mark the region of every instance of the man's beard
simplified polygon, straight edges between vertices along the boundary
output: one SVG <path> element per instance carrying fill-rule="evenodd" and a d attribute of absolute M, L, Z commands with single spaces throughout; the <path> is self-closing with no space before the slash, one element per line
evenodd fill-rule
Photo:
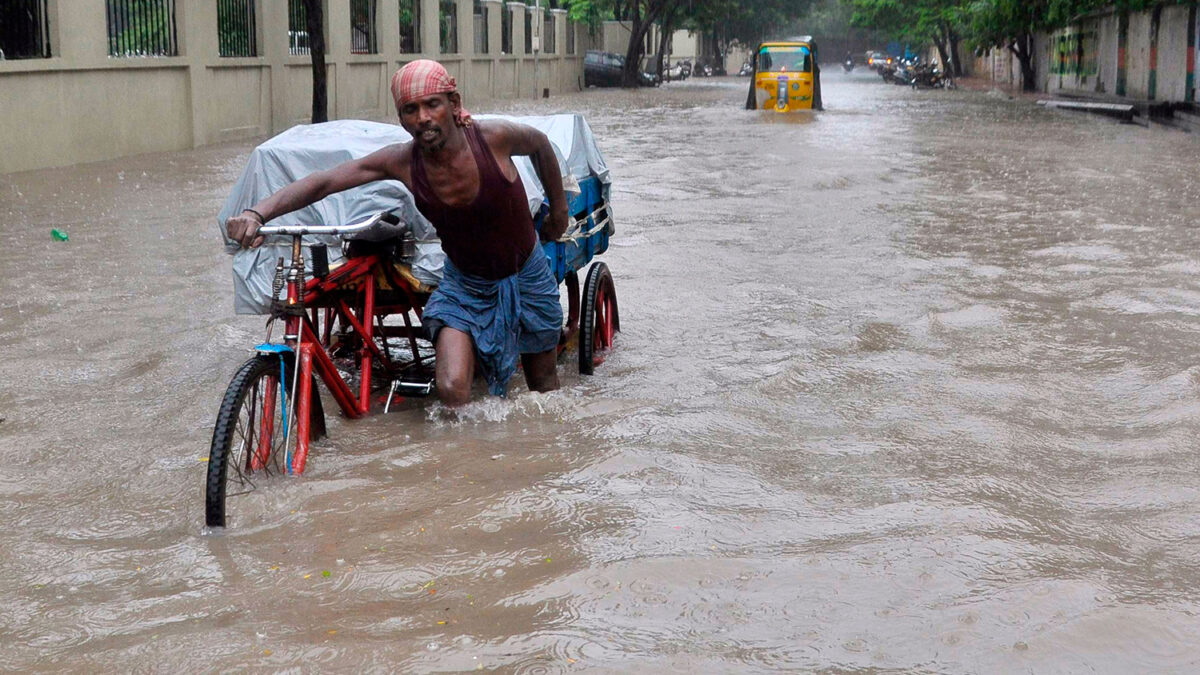
<path fill-rule="evenodd" d="M 417 137 L 417 141 L 423 151 L 430 152 L 434 152 L 438 151 L 444 147 L 448 139 L 442 130 L 438 127 L 434 126 L 418 131 Z M 426 139 L 426 131 L 433 131 L 437 134 L 431 134 L 431 138 Z"/>

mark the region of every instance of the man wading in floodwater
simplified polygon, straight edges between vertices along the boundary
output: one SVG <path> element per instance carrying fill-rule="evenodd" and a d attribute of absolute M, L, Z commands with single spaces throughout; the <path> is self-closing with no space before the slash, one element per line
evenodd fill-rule
<path fill-rule="evenodd" d="M 467 402 L 477 361 L 494 395 L 504 395 L 520 354 L 527 384 L 532 391 L 557 390 L 556 351 L 563 320 L 556 280 L 540 248 L 525 192 L 512 157 L 518 155 L 530 156 L 548 197 L 550 213 L 541 233 L 545 240 L 559 239 L 567 228 L 567 204 L 556 155 L 547 136 L 532 127 L 498 120 L 475 122 L 464 109 L 454 79 L 435 61 L 417 60 L 396 71 L 390 83 L 402 127 L 414 137 L 412 142 L 387 146 L 367 156 L 304 177 L 226 221 L 228 236 L 243 246 L 255 247 L 263 243 L 257 229 L 269 220 L 307 206 L 331 194 L 377 180 L 397 179 L 411 191 L 420 212 L 434 224 L 446 256 L 443 279 L 424 307 L 423 321 L 436 348 L 436 389 L 442 402 L 453 407 Z"/>

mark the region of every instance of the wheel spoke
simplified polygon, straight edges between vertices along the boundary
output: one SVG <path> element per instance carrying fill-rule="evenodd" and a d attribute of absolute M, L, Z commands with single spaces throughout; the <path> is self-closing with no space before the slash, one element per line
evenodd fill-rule
<path fill-rule="evenodd" d="M 254 444 L 256 415 L 258 408 L 260 390 L 259 382 L 255 382 L 251 392 L 249 405 L 245 406 L 249 418 L 247 422 L 248 437 L 243 433 L 243 441 L 239 446 L 239 454 L 233 458 L 236 466 L 240 467 L 244 465 L 247 471 L 251 471 L 251 453 L 250 449 L 255 447 Z M 242 432 L 240 421 L 239 414 L 239 432 Z"/>
<path fill-rule="evenodd" d="M 234 472 L 227 477 L 228 485 L 236 490 L 227 492 L 226 497 L 246 494 L 254 490 L 256 486 L 251 476 L 256 473 L 271 475 L 282 445 L 279 435 L 272 432 L 277 424 L 276 414 L 278 406 L 275 397 L 278 392 L 277 377 L 267 375 L 253 381 L 239 410 L 234 432 L 233 446 L 230 450 L 228 467 Z"/>

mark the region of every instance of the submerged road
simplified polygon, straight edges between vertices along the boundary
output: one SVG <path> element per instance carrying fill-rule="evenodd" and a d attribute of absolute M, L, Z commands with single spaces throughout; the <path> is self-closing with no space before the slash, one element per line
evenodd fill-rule
<path fill-rule="evenodd" d="M 331 416 L 331 438 L 316 445 L 305 476 L 272 483 L 273 520 L 220 534 L 204 533 L 202 486 L 215 409 L 232 373 L 263 335 L 263 319 L 233 315 L 229 261 L 220 246 L 214 217 L 253 144 L 242 143 L 0 177 L 0 620 L 0 670 L 285 669 L 357 671 L 698 672 L 868 668 L 928 671 L 1193 671 L 1200 660 L 1200 339 L 1200 189 L 1197 138 L 1036 107 L 976 92 L 914 91 L 831 69 L 825 75 L 826 112 L 785 118 L 741 110 L 746 79 L 687 80 L 650 91 L 590 91 L 546 101 L 468 106 L 481 113 L 585 113 L 611 166 L 617 235 L 604 259 L 614 271 L 624 333 L 596 376 L 581 379 L 567 361 L 560 392 L 478 400 L 455 417 L 430 400 L 354 422 Z M 51 227 L 68 231 L 70 242 L 51 241 Z"/>

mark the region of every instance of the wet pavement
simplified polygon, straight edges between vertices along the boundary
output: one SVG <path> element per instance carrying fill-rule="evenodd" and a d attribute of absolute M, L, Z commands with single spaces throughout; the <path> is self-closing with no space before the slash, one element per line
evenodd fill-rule
<path fill-rule="evenodd" d="M 561 391 L 479 400 L 455 418 L 429 400 L 354 422 L 331 416 L 331 438 L 316 445 L 303 478 L 272 481 L 267 517 L 223 533 L 204 533 L 202 480 L 217 405 L 231 375 L 263 335 L 263 319 L 233 315 L 230 271 L 213 219 L 253 144 L 241 143 L 0 177 L 0 419 L 0 670 L 252 670 L 596 672 L 890 669 L 933 672 L 1194 671 L 1200 661 L 1200 472 L 1195 439 L 1200 433 L 1200 299 L 1198 141 L 1190 136 L 1039 108 L 974 91 L 910 91 L 861 71 L 825 73 L 826 112 L 788 117 L 741 110 L 746 79 L 687 80 L 650 91 L 590 91 L 547 101 L 485 104 L 478 112 L 584 112 L 612 169 L 617 235 L 604 259 L 614 272 L 623 328 L 611 358 L 588 379 L 563 362 Z"/>

